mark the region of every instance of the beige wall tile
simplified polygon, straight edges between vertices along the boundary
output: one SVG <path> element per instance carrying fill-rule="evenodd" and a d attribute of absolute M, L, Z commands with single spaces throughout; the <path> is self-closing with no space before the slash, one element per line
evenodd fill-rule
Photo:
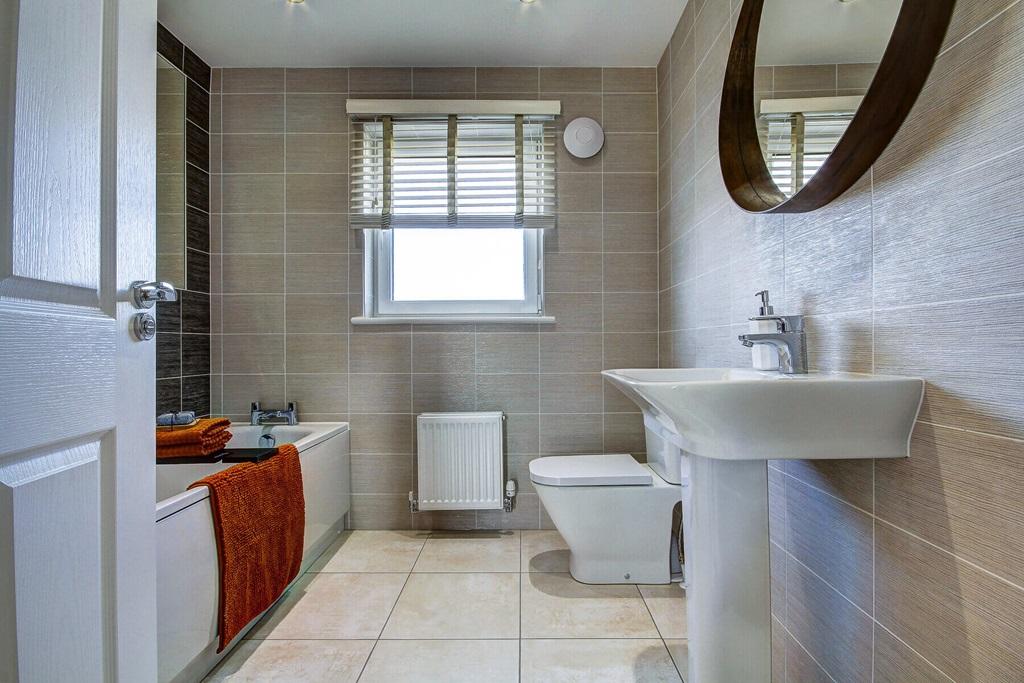
<path fill-rule="evenodd" d="M 657 73 L 655 69 L 644 67 L 619 67 L 602 69 L 603 83 L 603 93 L 652 93 L 657 91 Z"/>
<path fill-rule="evenodd" d="M 285 332 L 284 295 L 223 295 L 222 300 L 223 333 L 258 333 Z"/>
<path fill-rule="evenodd" d="M 537 413 L 539 404 L 539 377 L 536 373 L 522 374 L 501 373 L 503 374 L 477 374 L 476 379 L 476 397 L 478 411 L 498 410 L 508 413 Z"/>
<path fill-rule="evenodd" d="M 446 373 L 469 374 L 473 372 L 475 367 L 475 339 L 472 333 L 415 333 L 412 337 L 412 371 L 418 373 Z"/>
<path fill-rule="evenodd" d="M 488 333 L 476 335 L 476 369 L 478 373 L 534 373 L 538 371 L 538 338 L 537 334 L 521 333 L 510 334 Z"/>
<path fill-rule="evenodd" d="M 254 214 L 238 213 L 236 214 L 225 214 L 218 217 L 221 223 L 220 237 L 221 241 L 220 248 L 214 250 L 229 254 L 255 253 L 280 254 L 284 247 L 284 214 Z"/>
<path fill-rule="evenodd" d="M 557 252 L 561 253 L 576 252 L 600 252 L 602 248 L 602 213 L 559 213 L 558 218 L 558 225 L 556 229 L 547 231 L 544 236 L 544 248 L 546 253 Z"/>
<path fill-rule="evenodd" d="M 476 93 L 476 69 L 472 67 L 444 68 L 434 68 L 418 67 L 412 69 L 412 88 L 414 92 L 437 93 Z"/>
<path fill-rule="evenodd" d="M 366 335 L 354 335 L 350 342 L 350 354 L 351 372 L 364 373 L 411 373 L 411 334 L 368 334 Z"/>
<path fill-rule="evenodd" d="M 344 93 L 348 91 L 349 70 L 345 68 L 287 68 L 285 72 L 285 88 L 288 93 L 300 92 L 323 93 Z"/>
<path fill-rule="evenodd" d="M 346 254 L 288 254 L 285 259 L 286 275 L 286 285 L 288 293 L 345 293 L 348 288 L 348 259 Z"/>
<path fill-rule="evenodd" d="M 601 175 L 588 173 L 557 173 L 558 191 L 558 212 L 598 212 L 602 210 L 601 183 Z"/>
<path fill-rule="evenodd" d="M 604 178 L 603 198 L 605 210 L 611 212 L 648 212 L 657 210 L 657 176 L 652 173 L 605 173 Z"/>
<path fill-rule="evenodd" d="M 536 93 L 539 89 L 539 69 L 532 67 L 482 67 L 477 69 L 477 93 L 528 92 Z"/>
<path fill-rule="evenodd" d="M 657 118 L 657 96 L 653 94 L 608 94 L 603 97 L 604 117 L 603 123 L 606 132 L 627 132 L 631 133 L 644 132 L 654 133 L 658 131 Z"/>
<path fill-rule="evenodd" d="M 226 94 L 221 97 L 221 127 L 223 133 L 280 133 L 284 131 L 284 97 L 280 95 L 232 95 Z"/>
<path fill-rule="evenodd" d="M 223 279 L 223 290 L 225 294 L 276 293 L 284 292 L 284 259 L 281 255 L 271 254 L 226 254 L 222 257 Z"/>
<path fill-rule="evenodd" d="M 224 414 L 246 415 L 250 412 L 251 402 L 257 401 L 267 406 L 274 406 L 285 405 L 285 376 L 281 374 L 240 374 L 236 375 L 226 374 L 222 376 L 223 403 L 222 407 Z"/>
<path fill-rule="evenodd" d="M 657 291 L 657 255 L 650 253 L 643 254 L 623 253 L 611 253 L 604 256 L 605 267 L 603 288 L 607 292 L 630 292 Z"/>
<path fill-rule="evenodd" d="M 350 412 L 355 413 L 411 413 L 412 401 L 412 376 L 408 374 L 393 374 L 352 374 L 348 376 L 350 380 Z"/>
<path fill-rule="evenodd" d="M 349 409 L 348 397 L 349 385 L 348 375 L 342 374 L 329 375 L 325 373 L 305 374 L 294 374 L 290 372 L 287 376 L 287 388 L 288 400 L 296 402 L 304 411 L 316 413 L 346 413 Z"/>
<path fill-rule="evenodd" d="M 657 367 L 658 361 L 658 336 L 655 332 L 645 333 L 634 332 L 634 333 L 603 334 L 603 358 L 602 365 L 606 368 L 634 368 Z"/>
<path fill-rule="evenodd" d="M 289 173 L 286 177 L 286 192 L 287 212 L 292 213 L 345 213 L 348 209 L 348 176 L 333 174 L 305 174 Z"/>
<path fill-rule="evenodd" d="M 291 253 L 346 253 L 350 248 L 350 232 L 347 214 L 294 214 L 287 217 L 287 251 Z"/>
<path fill-rule="evenodd" d="M 471 411 L 476 408 L 476 377 L 471 374 L 436 374 L 418 373 L 412 375 L 412 412 L 416 414 L 427 412 L 448 412 Z"/>
<path fill-rule="evenodd" d="M 602 91 L 602 68 L 548 67 L 541 67 L 539 71 L 539 89 L 542 93 L 549 92 L 584 92 L 597 93 Z"/>
<path fill-rule="evenodd" d="M 222 367 L 224 373 L 235 374 L 270 373 L 281 373 L 285 372 L 284 334 L 231 334 L 217 336 L 221 345 L 223 362 Z"/>
<path fill-rule="evenodd" d="M 562 415 L 549 414 L 540 416 L 539 448 L 541 454 L 580 453 L 601 453 L 603 446 L 603 418 L 600 414 L 582 415 Z"/>
<path fill-rule="evenodd" d="M 579 293 L 550 293 L 545 295 L 545 309 L 547 314 L 555 316 L 557 323 L 553 326 L 545 326 L 541 329 L 541 333 L 554 332 L 600 332 L 602 328 L 602 298 L 601 294 Z"/>
<path fill-rule="evenodd" d="M 603 411 L 603 378 L 598 373 L 576 373 L 574 374 L 541 374 L 539 378 L 539 412 L 544 413 L 599 413 Z"/>
<path fill-rule="evenodd" d="M 539 364 L 540 372 L 599 372 L 602 368 L 601 354 L 603 337 L 599 334 L 567 333 L 541 334 L 539 346 Z"/>
<path fill-rule="evenodd" d="M 909 459 L 876 461 L 877 514 L 889 522 L 1018 584 L 1024 583 L 1024 511 L 1019 504 L 1019 492 L 1024 489 L 1024 470 L 1020 467 L 1024 453 L 1024 443 L 920 423 L 915 428 Z"/>
<path fill-rule="evenodd" d="M 279 134 L 232 134 L 220 136 L 222 143 L 221 157 L 223 173 L 280 173 L 284 171 L 283 159 L 284 137 Z"/>
<path fill-rule="evenodd" d="M 286 320 L 287 328 L 290 333 L 335 333 L 348 331 L 348 295 L 298 294 L 290 294 L 286 297 L 287 309 Z"/>
<path fill-rule="evenodd" d="M 655 173 L 658 169 L 658 151 L 657 147 L 658 139 L 657 135 L 652 133 L 607 133 L 605 140 L 605 145 L 603 149 L 603 170 L 608 173 L 615 172 L 636 172 Z"/>
<path fill-rule="evenodd" d="M 407 493 L 391 495 L 359 494 L 354 493 L 351 498 L 352 506 L 349 515 L 349 523 L 352 529 L 407 529 L 412 527 L 412 516 L 409 511 Z"/>
<path fill-rule="evenodd" d="M 345 109 L 346 96 L 335 94 L 289 94 L 286 99 L 287 112 L 286 127 L 288 133 L 346 133 L 348 129 L 348 119 Z"/>
<path fill-rule="evenodd" d="M 413 460 L 410 454 L 391 455 L 381 454 L 352 454 L 351 461 L 352 489 L 353 494 L 377 493 L 392 494 L 405 494 L 412 489 L 412 474 Z"/>
<path fill-rule="evenodd" d="M 799 563 L 790 558 L 787 567 L 787 607 L 786 626 L 816 662 L 836 680 L 853 681 L 871 681 L 872 625 L 870 617 L 852 604 Z"/>
<path fill-rule="evenodd" d="M 348 173 L 349 168 L 348 149 L 348 134 L 293 134 L 286 135 L 286 170 L 290 173 Z"/>
<path fill-rule="evenodd" d="M 222 205 L 224 213 L 281 213 L 284 209 L 285 176 L 274 174 L 240 174 L 221 176 Z"/>
<path fill-rule="evenodd" d="M 545 255 L 545 293 L 566 292 L 597 292 L 601 290 L 602 265 L 603 261 L 601 253 L 560 253 Z"/>
<path fill-rule="evenodd" d="M 284 91 L 284 69 L 278 68 L 224 68 L 219 70 L 221 75 L 221 92 L 226 93 L 279 93 Z"/>
<path fill-rule="evenodd" d="M 880 623 L 955 680 L 1012 680 L 1024 667 L 1024 654 L 1019 646 L 1020 633 L 1024 632 L 1024 592 L 886 524 L 876 524 L 876 617 Z"/>
<path fill-rule="evenodd" d="M 874 629 L 875 635 L 874 680 L 878 683 L 898 683 L 902 681 L 917 681 L 921 683 L 947 683 L 950 679 L 886 630 L 875 623 Z"/>
<path fill-rule="evenodd" d="M 412 70 L 408 68 L 391 68 L 362 67 L 358 68 L 351 68 L 349 72 L 349 86 L 351 91 L 355 93 L 405 93 L 411 91 L 412 85 Z"/>
<path fill-rule="evenodd" d="M 286 340 L 287 344 L 286 355 L 287 368 L 289 372 L 300 373 L 346 373 L 348 369 L 348 336 L 344 334 L 288 334 Z"/>

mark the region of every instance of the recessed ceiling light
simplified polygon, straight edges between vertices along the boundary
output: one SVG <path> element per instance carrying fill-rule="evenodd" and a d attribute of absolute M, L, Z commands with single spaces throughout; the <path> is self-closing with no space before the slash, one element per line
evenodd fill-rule
<path fill-rule="evenodd" d="M 535 0 L 519 0 L 524 4 L 532 4 L 537 1 Z"/>
<path fill-rule="evenodd" d="M 306 1 L 304 0 L 288 0 L 286 1 L 290 4 L 302 4 Z"/>

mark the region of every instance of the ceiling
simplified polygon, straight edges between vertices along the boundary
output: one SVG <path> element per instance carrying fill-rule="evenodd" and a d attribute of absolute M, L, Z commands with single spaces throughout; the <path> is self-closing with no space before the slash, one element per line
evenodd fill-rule
<path fill-rule="evenodd" d="M 850 0 L 844 3 L 837 0 L 766 0 L 762 14 L 756 56 L 756 63 L 766 65 L 831 64 L 838 63 L 879 62 L 887 45 L 903 0 Z"/>
<path fill-rule="evenodd" d="M 213 66 L 606 66 L 655 66 L 670 38 L 687 0 L 537 0 L 532 5 L 512 0 L 310 0 L 294 5 L 284 0 L 159 0 L 159 20 Z"/>

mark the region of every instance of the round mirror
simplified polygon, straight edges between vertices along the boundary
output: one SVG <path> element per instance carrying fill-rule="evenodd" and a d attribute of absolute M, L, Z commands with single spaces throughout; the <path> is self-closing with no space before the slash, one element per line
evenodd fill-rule
<path fill-rule="evenodd" d="M 751 212 L 805 212 L 821 207 L 850 187 L 870 167 L 902 123 L 923 86 L 948 26 L 954 0 L 743 0 L 724 85 L 720 124 L 720 161 L 728 189 L 741 208 Z"/>

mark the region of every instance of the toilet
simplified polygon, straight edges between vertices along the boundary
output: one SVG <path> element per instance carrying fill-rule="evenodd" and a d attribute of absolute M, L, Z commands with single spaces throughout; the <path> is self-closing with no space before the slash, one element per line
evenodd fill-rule
<path fill-rule="evenodd" d="M 684 481 L 682 451 L 666 440 L 660 427 L 652 420 L 645 420 L 648 464 L 640 464 L 629 454 L 576 455 L 541 457 L 530 462 L 530 476 L 542 503 L 570 549 L 570 573 L 577 581 L 590 584 L 616 584 L 621 583 L 664 584 L 672 581 L 672 514 L 674 506 L 681 501 Z"/>

